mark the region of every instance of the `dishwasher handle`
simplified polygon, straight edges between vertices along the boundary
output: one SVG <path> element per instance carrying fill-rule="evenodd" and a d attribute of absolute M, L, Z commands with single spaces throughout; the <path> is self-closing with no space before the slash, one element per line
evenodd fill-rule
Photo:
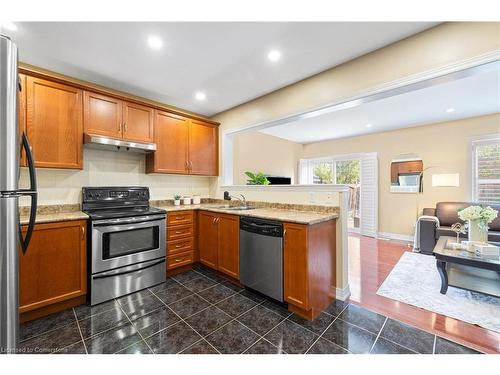
<path fill-rule="evenodd" d="M 254 233 L 267 236 L 278 237 L 283 237 L 283 226 L 281 223 L 269 222 L 265 222 L 261 220 L 255 220 L 247 219 L 245 220 L 241 219 L 240 224 L 240 230 Z"/>

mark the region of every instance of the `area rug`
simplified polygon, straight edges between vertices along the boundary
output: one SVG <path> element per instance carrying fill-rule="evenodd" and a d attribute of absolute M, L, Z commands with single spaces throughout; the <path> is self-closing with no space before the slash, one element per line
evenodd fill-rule
<path fill-rule="evenodd" d="M 436 262 L 434 257 L 417 253 L 405 252 L 377 292 L 378 295 L 399 301 L 459 320 L 480 326 L 500 333 L 500 298 L 492 297 L 479 293 L 471 292 L 449 286 L 446 296 L 440 293 L 441 280 L 436 268 Z"/>

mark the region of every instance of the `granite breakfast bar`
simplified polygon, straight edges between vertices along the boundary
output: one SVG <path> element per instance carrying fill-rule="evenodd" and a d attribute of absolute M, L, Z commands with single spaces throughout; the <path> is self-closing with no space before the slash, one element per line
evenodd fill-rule
<path fill-rule="evenodd" d="M 151 201 L 152 206 L 163 209 L 167 212 L 167 269 L 169 276 L 191 270 L 197 262 L 211 268 L 229 281 L 239 284 L 239 217 L 245 216 L 282 222 L 284 230 L 283 249 L 284 298 L 289 310 L 307 319 L 313 319 L 335 299 L 336 254 L 336 222 L 339 217 L 339 208 L 334 206 L 298 205 L 262 202 L 247 202 L 253 209 L 245 210 L 235 210 L 230 207 L 237 203 L 205 198 L 200 205 L 175 206 L 171 200 Z M 39 206 L 37 212 L 33 246 L 26 257 L 22 258 L 23 268 L 37 267 L 41 264 L 52 265 L 46 269 L 37 269 L 36 272 L 49 278 L 55 264 L 73 262 L 73 273 L 67 281 L 68 288 L 63 284 L 60 295 L 33 304 L 28 297 L 25 301 L 21 292 L 21 315 L 24 322 L 64 308 L 85 303 L 87 270 L 88 217 L 77 204 Z M 225 218 L 216 232 L 203 225 L 203 218 Z M 25 233 L 29 218 L 29 210 L 23 206 L 20 210 L 20 220 Z M 54 258 L 48 261 L 41 261 L 48 254 Z M 28 285 L 21 285 L 21 291 L 30 289 Z M 27 278 L 21 274 L 21 281 Z M 69 240 L 61 241 L 62 237 Z"/>

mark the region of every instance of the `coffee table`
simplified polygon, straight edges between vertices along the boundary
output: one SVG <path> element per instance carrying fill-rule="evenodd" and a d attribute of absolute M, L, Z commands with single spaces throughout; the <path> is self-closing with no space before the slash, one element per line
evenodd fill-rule
<path fill-rule="evenodd" d="M 451 244 L 456 242 L 456 238 L 447 236 L 441 236 L 436 243 L 434 250 L 437 268 L 441 278 L 441 294 L 447 294 L 448 286 L 452 286 L 471 291 L 479 292 L 493 296 L 500 297 L 500 260 L 482 256 L 463 250 L 455 250 L 450 247 Z"/>

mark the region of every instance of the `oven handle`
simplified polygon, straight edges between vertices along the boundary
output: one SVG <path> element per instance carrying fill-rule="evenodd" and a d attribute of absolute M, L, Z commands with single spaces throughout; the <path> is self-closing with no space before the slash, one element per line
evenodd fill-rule
<path fill-rule="evenodd" d="M 95 276 L 92 276 L 93 279 L 98 279 L 122 275 L 135 272 L 144 270 L 152 267 L 162 263 L 166 263 L 166 259 L 162 259 L 158 261 L 155 260 L 131 266 L 125 267 L 125 270 L 121 269 L 103 272 Z"/>
<path fill-rule="evenodd" d="M 165 220 L 165 215 L 156 215 L 154 216 L 144 216 L 136 218 L 118 219 L 105 220 L 101 220 L 93 221 L 92 224 L 95 227 L 107 226 L 114 225 L 133 224 L 147 222 L 151 222 Z"/>

